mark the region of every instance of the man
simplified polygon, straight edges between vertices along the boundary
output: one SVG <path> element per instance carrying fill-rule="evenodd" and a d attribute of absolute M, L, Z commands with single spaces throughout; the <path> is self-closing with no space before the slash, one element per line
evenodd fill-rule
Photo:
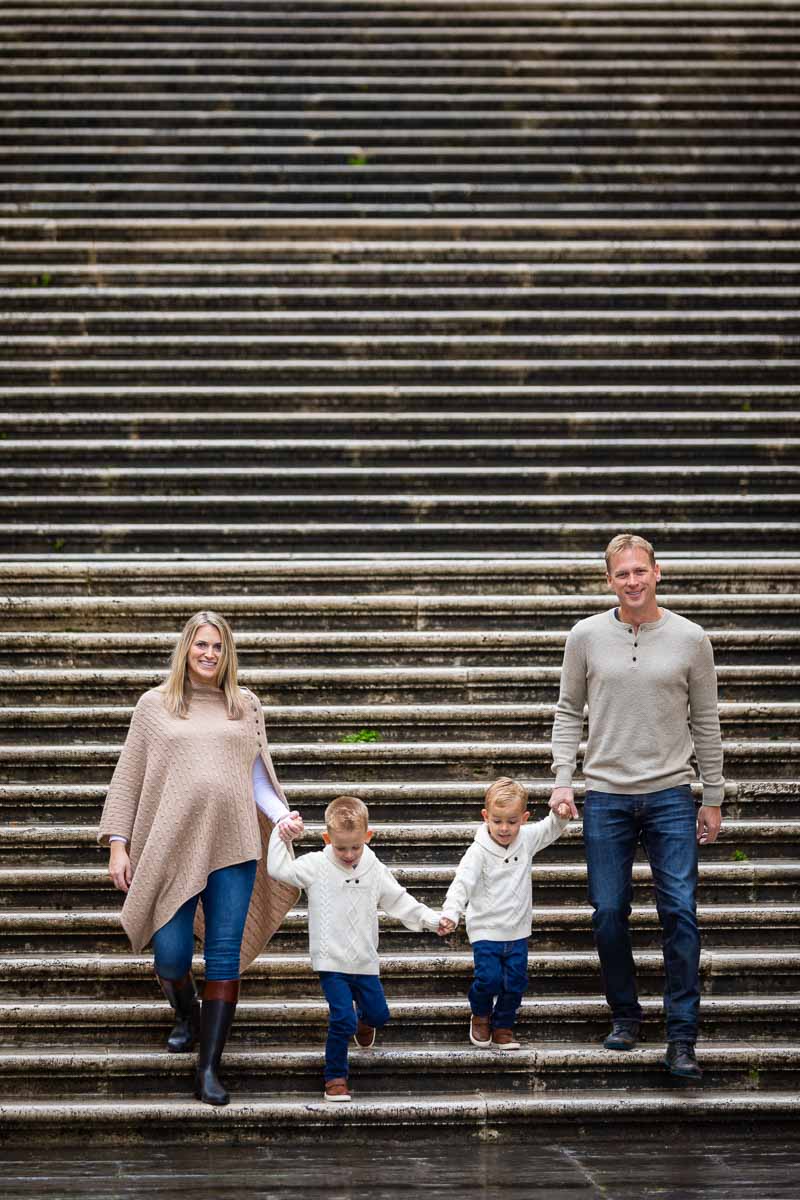
<path fill-rule="evenodd" d="M 583 722 L 584 705 L 588 705 L 589 728 L 583 767 L 586 787 L 583 826 L 594 934 L 613 1025 L 604 1045 L 608 1049 L 629 1050 L 636 1046 L 642 1014 L 637 993 L 629 929 L 632 894 L 632 866 L 637 846 L 641 843 L 650 862 L 662 930 L 665 974 L 664 1000 L 668 1043 L 665 1064 L 673 1075 L 696 1081 L 703 1077 L 695 1055 L 699 1002 L 699 936 L 696 917 L 697 845 L 714 842 L 720 829 L 724 782 L 713 651 L 701 627 L 658 605 L 656 591 L 661 576 L 652 545 L 642 537 L 623 532 L 612 539 L 606 551 L 607 580 L 619 606 L 577 622 L 567 639 L 552 738 L 555 785 L 549 804 L 553 810 L 566 801 L 577 818 L 572 783 Z M 694 750 L 702 781 L 703 803 L 696 813 L 690 785 L 696 776 L 690 759 Z"/>

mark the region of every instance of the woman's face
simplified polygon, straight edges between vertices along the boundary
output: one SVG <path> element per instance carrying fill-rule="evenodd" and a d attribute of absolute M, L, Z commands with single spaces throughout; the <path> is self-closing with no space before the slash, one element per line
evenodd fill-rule
<path fill-rule="evenodd" d="M 198 628 L 188 652 L 187 667 L 190 680 L 197 684 L 215 684 L 222 650 L 222 643 L 220 631 L 215 625 L 205 624 Z"/>

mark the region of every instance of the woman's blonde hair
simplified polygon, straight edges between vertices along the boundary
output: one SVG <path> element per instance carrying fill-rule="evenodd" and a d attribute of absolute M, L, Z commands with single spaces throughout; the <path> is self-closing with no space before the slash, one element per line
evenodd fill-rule
<path fill-rule="evenodd" d="M 218 667 L 217 684 L 224 693 L 230 719 L 240 719 L 244 712 L 244 700 L 237 681 L 238 659 L 232 632 L 226 620 L 218 614 L 208 609 L 194 614 L 186 623 L 172 654 L 168 676 L 163 686 L 165 706 L 173 715 L 183 718 L 188 716 L 189 678 L 187 664 L 189 650 L 200 627 L 206 624 L 214 626 L 219 630 L 222 646 Z"/>

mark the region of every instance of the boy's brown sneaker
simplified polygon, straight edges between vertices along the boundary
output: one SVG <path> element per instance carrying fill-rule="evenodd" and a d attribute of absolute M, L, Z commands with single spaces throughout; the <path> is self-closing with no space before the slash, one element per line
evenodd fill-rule
<path fill-rule="evenodd" d="M 514 1034 L 512 1029 L 504 1028 L 495 1028 L 492 1032 L 491 1043 L 494 1048 L 502 1050 L 515 1050 L 521 1048 L 521 1043 L 514 1038 Z"/>
<path fill-rule="evenodd" d="M 324 1097 L 325 1101 L 338 1102 L 347 1102 L 351 1101 L 351 1094 L 349 1088 L 347 1079 L 343 1077 L 330 1080 L 325 1082 Z"/>
<path fill-rule="evenodd" d="M 376 1039 L 376 1029 L 359 1018 L 357 1022 L 357 1028 L 354 1037 L 355 1044 L 362 1049 L 368 1049 L 373 1047 Z"/>
<path fill-rule="evenodd" d="M 486 1048 L 492 1045 L 492 1040 L 489 1017 L 481 1017 L 473 1014 L 471 1018 L 469 1037 L 471 1043 L 475 1046 L 482 1048 Z"/>

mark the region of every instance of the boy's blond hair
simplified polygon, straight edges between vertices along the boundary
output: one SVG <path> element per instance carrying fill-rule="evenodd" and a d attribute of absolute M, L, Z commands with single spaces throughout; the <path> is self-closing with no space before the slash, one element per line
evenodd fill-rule
<path fill-rule="evenodd" d="M 519 805 L 525 810 L 528 805 L 528 793 L 526 787 L 509 777 L 501 777 L 490 785 L 485 794 L 484 803 L 485 808 L 506 808 Z"/>
<path fill-rule="evenodd" d="M 640 549 L 645 551 L 648 555 L 651 566 L 655 566 L 656 561 L 654 547 L 648 540 L 641 536 L 630 533 L 621 533 L 614 536 L 609 543 L 605 551 L 605 559 L 607 574 L 611 574 L 611 560 L 615 554 L 627 549 Z"/>
<path fill-rule="evenodd" d="M 340 795 L 330 802 L 325 811 L 324 820 L 328 833 L 334 832 L 367 831 L 369 826 L 369 815 L 367 807 L 362 800 L 356 797 L 347 795 Z"/>

